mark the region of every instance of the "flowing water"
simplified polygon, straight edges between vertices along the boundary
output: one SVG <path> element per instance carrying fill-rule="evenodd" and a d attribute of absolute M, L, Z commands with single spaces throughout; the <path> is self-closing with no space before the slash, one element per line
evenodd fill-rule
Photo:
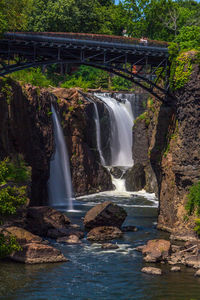
<path fill-rule="evenodd" d="M 106 200 L 111 200 L 117 203 L 126 209 L 128 216 L 124 225 L 135 225 L 140 229 L 136 232 L 126 232 L 122 238 L 115 241 L 119 245 L 119 249 L 106 251 L 101 249 L 101 245 L 97 243 L 90 243 L 84 238 L 81 245 L 67 245 L 61 244 L 51 241 L 53 245 L 59 248 L 71 261 L 64 263 L 33 265 L 27 265 L 4 261 L 0 261 L 0 300 L 60 300 L 64 299 L 69 300 L 184 300 L 199 299 L 200 291 L 200 279 L 194 276 L 195 270 L 191 268 L 182 267 L 181 273 L 176 273 L 170 272 L 170 267 L 166 265 L 156 265 L 162 268 L 163 272 L 163 276 L 156 276 L 145 274 L 141 272 L 142 267 L 150 265 L 143 262 L 141 253 L 134 251 L 135 247 L 144 243 L 148 240 L 157 238 L 166 237 L 165 233 L 156 230 L 157 210 L 157 203 L 153 195 L 148 195 L 143 192 L 139 193 L 120 193 L 112 192 L 102 193 L 78 199 L 76 208 L 80 212 L 67 212 L 73 223 L 82 224 L 81 216 L 83 217 L 86 211 L 96 204 Z"/>
<path fill-rule="evenodd" d="M 101 133 L 100 122 L 99 115 L 96 103 L 94 102 L 92 102 L 94 106 L 94 109 L 95 113 L 94 117 L 96 128 L 96 136 L 97 144 L 97 148 L 99 152 L 100 160 L 102 165 L 105 166 L 105 160 L 103 156 L 101 144 Z"/>
<path fill-rule="evenodd" d="M 56 146 L 55 153 L 50 163 L 50 178 L 48 184 L 49 198 L 49 202 L 51 206 L 68 206 L 68 210 L 73 210 L 73 197 L 72 186 L 69 161 L 68 154 L 61 125 L 60 124 L 57 114 L 53 106 L 52 107 L 52 115 L 54 127 L 55 144 Z"/>
<path fill-rule="evenodd" d="M 108 110 L 110 119 L 110 140 L 111 156 L 111 160 L 109 163 L 105 163 L 110 166 L 125 167 L 133 167 L 132 150 L 132 130 L 134 118 L 132 112 L 131 103 L 126 99 L 122 102 L 118 101 L 110 96 L 109 94 L 103 94 L 99 93 L 94 95 L 104 102 Z"/>

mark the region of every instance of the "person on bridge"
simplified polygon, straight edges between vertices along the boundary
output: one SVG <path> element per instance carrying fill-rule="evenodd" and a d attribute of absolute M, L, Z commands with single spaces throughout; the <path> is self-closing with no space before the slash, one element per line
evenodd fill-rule
<path fill-rule="evenodd" d="M 141 43 L 139 44 L 144 44 L 142 45 L 146 46 L 148 45 L 148 41 L 147 38 L 142 38 L 144 37 L 140 38 L 139 42 Z"/>

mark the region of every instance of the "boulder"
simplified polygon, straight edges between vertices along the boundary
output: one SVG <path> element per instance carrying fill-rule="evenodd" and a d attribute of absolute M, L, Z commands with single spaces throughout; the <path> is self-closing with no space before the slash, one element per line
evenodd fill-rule
<path fill-rule="evenodd" d="M 177 266 L 174 266 L 173 268 L 172 266 L 170 270 L 173 272 L 180 272 L 181 270 L 181 268 Z"/>
<path fill-rule="evenodd" d="M 79 236 L 73 235 L 69 235 L 71 236 L 62 237 L 57 239 L 57 242 L 61 243 L 74 244 L 79 244 L 81 243 L 78 237 Z"/>
<path fill-rule="evenodd" d="M 70 223 L 70 220 L 62 213 L 58 211 L 53 208 L 45 206 L 40 206 L 42 207 L 29 207 L 27 213 L 27 229 L 31 231 L 32 233 L 37 234 L 41 236 L 47 236 L 48 230 L 51 229 L 64 229 L 68 227 Z"/>
<path fill-rule="evenodd" d="M 36 235 L 35 235 L 28 231 L 22 228 L 13 226 L 11 227 L 7 227 L 3 229 L 0 230 L 4 235 L 10 235 L 15 236 L 19 244 L 22 245 L 28 243 L 40 243 L 42 242 L 42 238 Z"/>
<path fill-rule="evenodd" d="M 15 261 L 29 264 L 48 263 L 60 262 L 64 262 L 68 261 L 60 251 L 60 250 L 54 248 L 54 247 L 47 245 L 35 243 L 30 243 L 22 246 L 22 250 L 14 253 L 10 256 L 11 259 Z"/>
<path fill-rule="evenodd" d="M 115 204 L 109 201 L 97 205 L 96 206 L 89 210 L 85 216 L 84 220 L 84 224 L 87 229 L 91 229 L 100 226 L 112 226 L 120 228 L 125 219 L 127 215 L 126 211 L 122 208 Z"/>
<path fill-rule="evenodd" d="M 116 244 L 109 243 L 106 243 L 102 244 L 101 248 L 104 250 L 118 249 L 120 247 Z"/>
<path fill-rule="evenodd" d="M 143 255 L 146 255 L 145 260 L 145 261 L 150 262 L 155 262 L 163 260 L 166 260 L 169 256 L 171 252 L 171 244 L 169 241 L 160 239 L 162 240 L 149 240 L 147 243 L 147 244 L 142 250 Z"/>
<path fill-rule="evenodd" d="M 162 270 L 158 268 L 150 267 L 143 267 L 141 271 L 148 274 L 157 275 L 161 275 L 162 274 Z"/>
<path fill-rule="evenodd" d="M 102 226 L 94 228 L 90 231 L 89 232 L 87 236 L 87 239 L 91 241 L 99 241 L 110 240 L 114 239 L 119 238 L 121 237 L 123 233 L 122 232 L 119 228 L 111 226 Z"/>

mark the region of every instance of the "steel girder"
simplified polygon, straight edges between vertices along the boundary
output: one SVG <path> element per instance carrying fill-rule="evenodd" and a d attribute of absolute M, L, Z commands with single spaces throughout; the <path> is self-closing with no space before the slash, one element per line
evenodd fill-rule
<path fill-rule="evenodd" d="M 165 101 L 169 86 L 167 73 L 169 68 L 168 63 L 168 53 L 165 48 L 151 47 L 146 46 L 130 45 L 122 47 L 121 44 L 108 45 L 102 42 L 94 43 L 87 42 L 83 40 L 78 42 L 73 40 L 65 41 L 61 40 L 59 43 L 53 39 L 47 40 L 36 41 L 28 39 L 26 40 L 23 36 L 23 40 L 19 39 L 8 39 L 0 40 L 0 76 L 4 76 L 13 72 L 27 68 L 53 64 L 82 64 L 91 66 L 102 69 L 127 79 L 144 89 L 161 100 Z M 157 83 L 162 74 L 165 73 L 165 87 L 161 88 Z"/>

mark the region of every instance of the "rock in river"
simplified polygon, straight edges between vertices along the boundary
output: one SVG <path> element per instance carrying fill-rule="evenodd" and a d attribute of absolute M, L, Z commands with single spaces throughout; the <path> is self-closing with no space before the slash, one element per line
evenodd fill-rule
<path fill-rule="evenodd" d="M 60 251 L 61 250 L 56 249 L 53 247 L 48 245 L 33 243 L 28 243 L 30 244 L 23 245 L 22 250 L 14 253 L 10 256 L 11 259 L 15 261 L 29 264 L 48 263 L 60 262 L 64 262 L 68 260 L 64 256 Z"/>
<path fill-rule="evenodd" d="M 141 271 L 148 274 L 157 275 L 161 275 L 162 274 L 162 270 L 158 268 L 150 267 L 144 267 Z"/>
<path fill-rule="evenodd" d="M 142 250 L 143 255 L 147 255 L 143 258 L 147 262 L 155 262 L 167 259 L 171 251 L 171 244 L 169 241 L 160 239 L 161 240 L 149 240 L 147 243 L 147 244 Z"/>
<path fill-rule="evenodd" d="M 94 228 L 90 231 L 89 232 L 87 236 L 87 239 L 91 241 L 99 241 L 110 240 L 115 239 L 121 237 L 123 233 L 122 232 L 119 228 L 111 226 L 102 226 Z"/>
<path fill-rule="evenodd" d="M 10 235 L 15 236 L 15 237 L 17 241 L 20 245 L 28 243 L 40 243 L 42 242 L 42 238 L 38 236 L 33 234 L 22 228 L 14 226 L 10 227 L 8 227 L 0 229 L 0 232 L 4 234 L 4 236 Z"/>
<path fill-rule="evenodd" d="M 70 220 L 62 213 L 58 211 L 53 208 L 45 206 L 40 206 L 42 207 L 29 207 L 27 213 L 27 229 L 31 231 L 32 233 L 37 234 L 41 236 L 47 236 L 48 230 L 51 229 L 63 229 L 67 228 L 70 223 Z"/>
<path fill-rule="evenodd" d="M 125 219 L 127 215 L 126 211 L 122 208 L 115 204 L 111 202 L 108 201 L 101 204 L 96 205 L 96 206 L 89 210 L 85 216 L 84 220 L 84 224 L 87 229 L 91 229 L 100 226 L 112 226 L 120 228 Z"/>

